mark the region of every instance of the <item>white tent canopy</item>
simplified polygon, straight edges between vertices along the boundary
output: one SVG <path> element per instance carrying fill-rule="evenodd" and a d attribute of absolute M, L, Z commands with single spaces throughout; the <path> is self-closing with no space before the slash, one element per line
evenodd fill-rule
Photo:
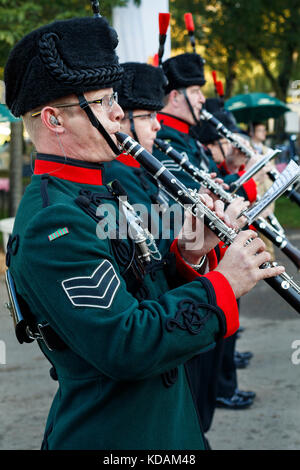
<path fill-rule="evenodd" d="M 113 26 L 117 31 L 119 38 L 119 44 L 117 50 L 120 62 L 136 61 L 137 62 L 148 62 L 150 57 L 152 57 L 158 52 L 159 44 L 159 26 L 158 17 L 159 13 L 165 13 L 169 12 L 169 0 L 141 0 L 141 4 L 138 8 L 135 4 L 133 0 L 129 0 L 127 7 L 115 7 L 113 10 Z M 164 60 L 170 57 L 171 48 L 170 31 L 170 27 L 168 28 L 163 59 Z"/>

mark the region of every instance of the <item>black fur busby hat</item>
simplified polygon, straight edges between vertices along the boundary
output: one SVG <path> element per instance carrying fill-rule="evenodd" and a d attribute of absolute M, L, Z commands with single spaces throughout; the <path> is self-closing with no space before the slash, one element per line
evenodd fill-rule
<path fill-rule="evenodd" d="M 205 61 L 199 54 L 193 53 L 185 53 L 166 60 L 162 65 L 164 71 L 169 82 L 166 88 L 166 95 L 173 89 L 185 88 L 189 86 L 198 85 L 203 86 L 206 82 L 204 75 L 204 65 Z"/>
<path fill-rule="evenodd" d="M 163 101 L 165 94 L 164 90 L 167 80 L 163 71 L 162 68 L 153 66 L 145 63 L 132 62 L 129 62 L 121 64 L 124 71 L 122 79 L 114 88 L 118 93 L 118 101 L 121 107 L 125 110 L 141 109 L 159 111 L 164 106 Z"/>
<path fill-rule="evenodd" d="M 72 94 L 78 94 L 86 91 L 109 87 L 113 86 L 120 78 L 122 73 L 115 51 L 118 41 L 116 30 L 112 29 L 105 18 L 87 17 L 54 22 L 33 31 L 20 40 L 10 53 L 5 69 L 6 103 L 13 114 L 18 117 L 29 111 L 44 105 L 56 99 Z"/>
<path fill-rule="evenodd" d="M 218 133 L 215 127 L 208 121 L 201 121 L 201 126 L 193 126 L 193 136 L 197 138 L 201 143 L 206 144 L 211 143 L 217 140 L 221 139 L 221 137 Z M 235 133 L 239 133 L 240 129 L 236 125 L 235 120 L 231 113 L 223 109 L 213 113 L 214 116 L 230 131 Z"/>
<path fill-rule="evenodd" d="M 207 98 L 203 106 L 204 106 L 205 109 L 212 114 L 214 114 L 223 110 L 224 110 L 224 101 L 219 98 Z"/>

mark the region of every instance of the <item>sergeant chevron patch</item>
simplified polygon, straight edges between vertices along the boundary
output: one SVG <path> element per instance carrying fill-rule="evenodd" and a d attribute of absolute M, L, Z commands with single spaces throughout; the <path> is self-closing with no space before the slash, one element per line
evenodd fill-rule
<path fill-rule="evenodd" d="M 161 162 L 168 170 L 172 172 L 177 171 L 181 171 L 181 167 L 173 160 L 162 160 Z"/>
<path fill-rule="evenodd" d="M 62 286 L 69 299 L 74 306 L 85 307 L 92 307 L 105 309 L 109 308 L 120 285 L 120 281 L 112 265 L 108 260 L 103 260 L 91 276 L 75 277 L 62 281 Z"/>

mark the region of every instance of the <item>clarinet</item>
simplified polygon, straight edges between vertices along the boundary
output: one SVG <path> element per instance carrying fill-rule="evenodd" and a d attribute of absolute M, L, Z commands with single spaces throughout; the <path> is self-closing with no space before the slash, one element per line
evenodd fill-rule
<path fill-rule="evenodd" d="M 232 203 L 238 196 L 235 194 L 228 193 L 223 187 L 212 179 L 209 174 L 191 164 L 187 156 L 186 155 L 182 155 L 171 146 L 171 145 L 160 139 L 156 138 L 154 141 L 155 146 L 168 155 L 186 172 L 191 176 L 193 180 L 208 189 L 226 204 Z M 251 225 L 265 236 L 276 246 L 294 263 L 298 270 L 300 269 L 300 251 L 285 237 L 284 233 L 278 231 L 262 217 L 258 217 Z"/>
<path fill-rule="evenodd" d="M 203 109 L 201 111 L 201 118 L 210 122 L 216 129 L 220 135 L 224 137 L 228 140 L 237 148 L 243 153 L 245 154 L 248 159 L 255 155 L 255 152 L 254 152 L 246 146 L 230 131 L 217 119 L 210 113 L 207 110 Z M 269 155 L 269 153 L 263 158 L 249 169 L 248 172 L 232 184 L 232 190 L 237 191 L 241 185 L 249 179 L 257 172 L 280 151 L 281 150 L 277 149 L 271 151 Z M 300 206 L 300 195 L 297 189 L 299 182 L 298 185 L 292 186 L 286 191 L 285 195 L 294 202 Z M 273 182 L 277 179 L 280 174 L 276 168 L 274 168 L 266 173 Z"/>
<path fill-rule="evenodd" d="M 204 224 L 215 233 L 218 238 L 223 241 L 225 245 L 231 245 L 239 232 L 229 227 L 212 211 L 201 201 L 201 197 L 196 190 L 190 190 L 183 185 L 164 165 L 132 138 L 126 134 L 118 132 L 115 135 L 120 145 L 120 151 L 128 153 L 140 163 L 161 185 L 166 193 L 170 195 L 175 201 L 194 216 L 203 220 Z M 279 275 L 265 280 L 271 287 L 300 314 L 300 288 L 287 273 L 283 273 Z M 261 267 L 262 269 L 272 267 L 272 263 L 266 262 Z"/>
<path fill-rule="evenodd" d="M 205 109 L 201 109 L 201 119 L 208 121 L 214 126 L 219 134 L 220 135 L 225 138 L 232 143 L 233 146 L 237 148 L 249 159 L 256 156 L 255 152 L 250 148 L 243 143 L 236 135 L 227 128 L 221 122 Z"/>
<path fill-rule="evenodd" d="M 239 138 L 235 134 L 230 131 L 216 118 L 210 113 L 203 108 L 201 111 L 201 118 L 210 122 L 216 129 L 220 135 L 224 137 L 228 140 L 237 148 L 249 159 L 253 157 L 256 158 L 256 153 L 241 142 Z M 247 181 L 265 166 L 270 160 L 276 156 L 280 151 L 279 149 L 274 150 L 270 149 L 270 151 L 262 158 L 257 162 L 243 175 L 231 185 L 231 189 L 235 192 Z M 270 170 L 267 174 L 273 182 L 272 176 L 273 170 Z"/>

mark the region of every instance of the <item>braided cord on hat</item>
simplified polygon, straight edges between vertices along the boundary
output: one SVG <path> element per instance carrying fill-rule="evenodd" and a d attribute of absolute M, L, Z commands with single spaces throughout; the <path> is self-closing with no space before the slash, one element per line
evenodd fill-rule
<path fill-rule="evenodd" d="M 75 85 L 83 84 L 88 86 L 100 84 L 111 83 L 120 80 L 123 72 L 122 68 L 118 64 L 114 65 L 107 65 L 96 68 L 92 68 L 77 70 L 72 69 L 66 66 L 61 58 L 57 49 L 55 39 L 59 39 L 55 33 L 45 33 L 39 41 L 40 56 L 45 66 L 52 76 L 54 76 L 57 80 L 68 84 Z"/>

